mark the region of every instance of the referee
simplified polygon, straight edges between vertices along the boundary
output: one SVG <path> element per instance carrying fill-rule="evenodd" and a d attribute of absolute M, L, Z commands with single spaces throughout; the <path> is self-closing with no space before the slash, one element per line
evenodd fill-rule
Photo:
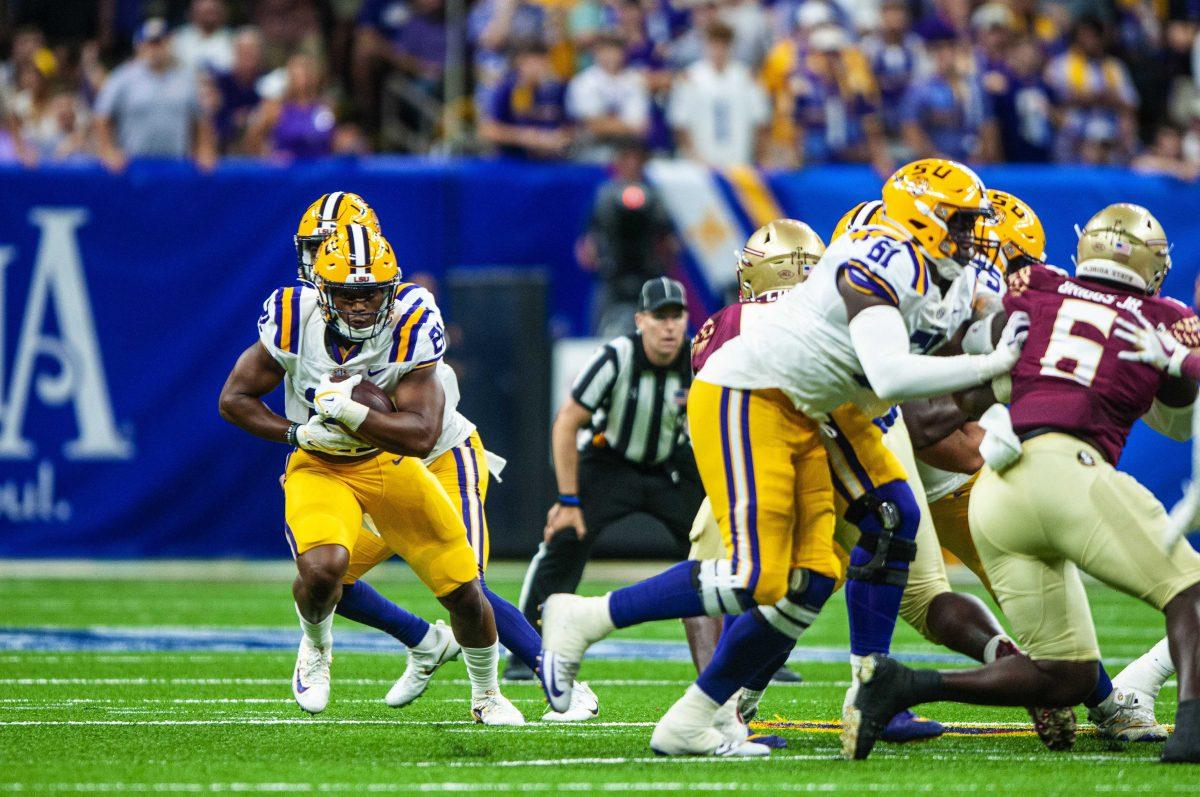
<path fill-rule="evenodd" d="M 679 282 L 661 276 L 643 283 L 635 319 L 637 333 L 616 338 L 600 348 L 580 373 L 553 424 L 552 443 L 559 498 L 548 511 L 543 540 L 527 571 L 519 608 L 536 628 L 540 620 L 540 606 L 550 594 L 576 591 L 593 544 L 608 526 L 634 513 L 645 512 L 666 525 L 686 556 L 689 532 L 704 495 L 686 430 L 686 400 L 692 377 L 684 288 Z M 505 678 L 521 679 L 528 676 L 511 660 Z M 585 445 L 576 447 L 580 432 L 588 427 L 590 434 Z"/>

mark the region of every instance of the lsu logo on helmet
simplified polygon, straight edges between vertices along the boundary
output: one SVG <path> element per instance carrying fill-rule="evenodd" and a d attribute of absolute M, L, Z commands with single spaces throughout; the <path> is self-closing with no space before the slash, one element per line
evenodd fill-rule
<path fill-rule="evenodd" d="M 395 291 L 400 282 L 401 274 L 393 248 L 382 235 L 361 224 L 351 224 L 338 228 L 323 241 L 312 265 L 312 282 L 317 292 L 318 305 L 324 321 L 346 340 L 360 342 L 377 336 L 388 323 Z"/>
<path fill-rule="evenodd" d="M 987 189 L 987 196 L 992 208 L 992 216 L 978 219 L 975 235 L 976 255 L 983 257 L 1003 274 L 1009 274 L 1035 262 L 1045 263 L 1045 232 L 1039 218 L 1029 205 L 1014 195 L 999 190 Z"/>

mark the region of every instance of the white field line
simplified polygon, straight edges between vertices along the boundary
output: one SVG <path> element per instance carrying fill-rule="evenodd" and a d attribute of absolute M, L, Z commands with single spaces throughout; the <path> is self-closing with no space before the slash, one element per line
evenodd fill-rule
<path fill-rule="evenodd" d="M 494 783 L 466 782 L 403 783 L 384 782 L 376 783 L 216 783 L 170 783 L 76 782 L 34 784 L 0 783 L 0 791 L 14 792 L 139 793 L 491 793 L 585 793 L 604 792 L 665 793 L 680 792 L 761 792 L 765 790 L 778 793 L 960 793 L 996 792 L 993 784 L 962 783 L 950 784 L 906 780 L 902 783 L 864 783 L 854 784 L 839 782 L 773 783 L 767 785 L 738 782 L 689 782 L 667 781 L 633 782 L 593 782 L 583 781 L 561 782 Z M 1161 785 L 1118 783 L 1114 784 L 1095 784 L 1091 790 L 1097 793 L 1199 793 L 1200 785 L 1184 784 Z M 1075 786 L 1076 793 L 1088 790 Z"/>
<path fill-rule="evenodd" d="M 300 725 L 304 726 L 329 725 L 436 726 L 441 727 L 464 726 L 472 727 L 480 724 L 469 720 L 426 721 L 379 719 L 321 719 L 313 717 L 227 717 L 223 718 L 175 720 L 101 720 L 10 720 L 0 721 L 0 727 L 60 727 L 139 726 L 219 726 L 246 725 Z M 609 722 L 587 721 L 586 727 L 599 728 L 654 727 L 654 722 Z M 560 724 L 538 725 L 538 729 L 578 726 L 577 722 Z M 523 726 L 487 728 L 488 732 L 503 730 L 522 731 Z"/>
<path fill-rule="evenodd" d="M 168 678 L 146 677 L 80 678 L 51 678 L 0 678 L 0 686 L 146 686 L 169 685 L 191 686 L 226 685 L 276 685 L 287 682 L 287 677 L 273 678 Z M 694 679 L 586 679 L 589 685 L 605 687 L 637 687 L 686 686 L 692 683 Z M 824 687 L 849 687 L 849 681 L 806 681 L 798 683 L 786 683 L 772 684 L 772 690 L 779 688 Z M 335 678 L 334 685 L 374 686 L 394 684 L 395 679 Z M 461 686 L 470 684 L 468 679 L 435 679 L 432 683 Z M 536 682 L 502 682 L 502 688 L 516 687 L 538 687 Z"/>

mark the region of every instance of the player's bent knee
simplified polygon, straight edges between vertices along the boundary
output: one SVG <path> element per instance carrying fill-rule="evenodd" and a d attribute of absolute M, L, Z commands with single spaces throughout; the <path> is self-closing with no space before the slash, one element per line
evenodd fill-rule
<path fill-rule="evenodd" d="M 903 587 L 907 585 L 909 564 L 915 559 L 917 549 L 915 540 L 920 519 L 920 508 L 907 482 L 895 481 L 884 485 L 854 501 L 846 512 L 846 518 L 859 527 L 861 534 L 847 571 L 847 578 L 862 581 Z"/>
<path fill-rule="evenodd" d="M 756 603 L 755 597 L 746 586 L 748 579 L 746 575 L 735 572 L 729 559 L 714 559 L 695 562 L 692 574 L 693 583 L 700 595 L 706 614 L 712 616 L 727 614 L 738 614 L 753 607 Z"/>
<path fill-rule="evenodd" d="M 793 639 L 798 639 L 815 620 L 822 608 L 834 591 L 837 584 L 835 578 L 804 568 L 797 568 L 790 573 L 786 593 L 771 605 L 760 605 L 758 611 L 763 620 L 780 633 Z"/>
<path fill-rule="evenodd" d="M 296 561 L 298 574 L 302 582 L 311 587 L 331 589 L 341 582 L 349 566 L 349 551 L 339 544 L 324 544 L 310 549 L 299 555 Z"/>

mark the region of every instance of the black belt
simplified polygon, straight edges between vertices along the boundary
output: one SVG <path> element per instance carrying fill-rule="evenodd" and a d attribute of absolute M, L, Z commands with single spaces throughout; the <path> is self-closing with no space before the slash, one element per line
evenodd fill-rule
<path fill-rule="evenodd" d="M 1092 439 L 1075 431 L 1067 430 L 1058 427 L 1050 426 L 1040 426 L 1018 434 L 1018 440 L 1025 442 L 1037 437 L 1047 434 L 1063 434 L 1074 438 L 1094 448 L 1098 451 L 1104 450 Z"/>

